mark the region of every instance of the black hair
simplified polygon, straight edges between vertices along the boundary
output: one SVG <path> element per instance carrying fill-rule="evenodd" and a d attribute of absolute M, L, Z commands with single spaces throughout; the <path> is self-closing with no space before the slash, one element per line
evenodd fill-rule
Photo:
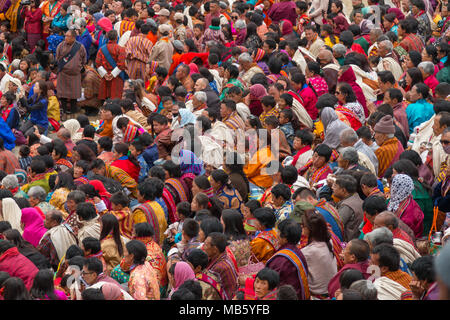
<path fill-rule="evenodd" d="M 38 271 L 34 278 L 32 288 L 31 286 L 30 292 L 31 296 L 35 299 L 44 300 L 48 299 L 51 300 L 59 300 L 55 293 L 55 290 L 53 280 L 53 272 L 49 269 L 43 269 Z"/>
<path fill-rule="evenodd" d="M 181 169 L 179 164 L 174 163 L 172 160 L 167 160 L 169 161 L 164 162 L 163 167 L 164 170 L 166 170 L 171 178 L 180 178 L 182 175 Z"/>
<path fill-rule="evenodd" d="M 361 271 L 356 269 L 350 268 L 352 269 L 347 269 L 342 272 L 339 278 L 339 281 L 341 290 L 344 290 L 350 288 L 351 284 L 359 280 L 364 280 L 364 277 Z"/>
<path fill-rule="evenodd" d="M 351 254 L 355 255 L 356 258 L 358 262 L 366 261 L 369 258 L 370 254 L 370 248 L 367 242 L 361 239 L 353 239 L 349 242 L 348 246 L 350 244 L 349 250 Z"/>
<path fill-rule="evenodd" d="M 269 268 L 266 267 L 262 269 L 256 274 L 256 278 L 267 281 L 268 283 L 268 288 L 269 290 L 273 290 L 279 285 L 280 281 L 280 277 L 278 272 Z"/>
<path fill-rule="evenodd" d="M 184 217 L 189 218 L 192 216 L 191 206 L 189 202 L 185 201 L 178 203 L 176 207 L 178 214 L 182 214 Z"/>
<path fill-rule="evenodd" d="M 274 212 L 273 209 L 266 207 L 262 207 L 264 208 L 259 208 L 254 211 L 253 215 L 266 229 L 269 228 L 273 228 L 275 225 L 276 221 L 276 217 Z"/>
<path fill-rule="evenodd" d="M 121 257 L 123 254 L 123 247 L 121 238 L 121 234 L 119 224 L 119 222 L 116 216 L 112 214 L 108 213 L 106 214 L 105 214 L 101 217 L 102 227 L 99 240 L 101 241 L 109 235 L 111 234 L 117 247 L 118 252 Z"/>
<path fill-rule="evenodd" d="M 430 255 L 426 256 L 423 256 L 418 258 L 414 261 L 412 263 L 410 267 L 410 269 L 420 281 L 424 280 L 428 282 L 430 284 L 434 282 L 435 282 L 436 276 L 434 268 L 435 258 L 434 256 Z"/>
<path fill-rule="evenodd" d="M 324 157 L 326 162 L 328 162 L 330 159 L 332 154 L 332 150 L 328 145 L 324 144 L 318 144 L 314 150 L 319 156 Z"/>
<path fill-rule="evenodd" d="M 83 220 L 87 221 L 91 220 L 97 216 L 96 210 L 94 205 L 92 203 L 86 202 L 81 203 L 77 204 L 76 211 L 77 215 L 83 219 Z"/>
<path fill-rule="evenodd" d="M 9 277 L 3 284 L 3 299 L 7 301 L 10 300 L 31 300 L 31 298 L 28 292 L 23 280 L 21 278 L 15 277 Z"/>
<path fill-rule="evenodd" d="M 183 223 L 183 227 L 182 229 L 185 234 L 190 238 L 194 238 L 194 237 L 198 236 L 199 231 L 200 227 L 199 225 L 194 219 L 190 218 L 186 218 L 184 222 Z"/>
<path fill-rule="evenodd" d="M 289 218 L 283 220 L 278 223 L 277 227 L 280 233 L 280 237 L 281 237 L 287 240 L 289 244 L 297 245 L 300 240 L 302 233 L 302 228 L 298 223 L 293 220 Z"/>
<path fill-rule="evenodd" d="M 90 250 L 91 254 L 95 254 L 101 251 L 101 247 L 100 240 L 93 237 L 87 237 L 82 240 L 83 248 L 84 246 L 85 250 Z"/>
<path fill-rule="evenodd" d="M 106 300 L 101 289 L 102 288 L 86 288 L 81 294 L 82 300 L 92 301 L 99 300 Z"/>
<path fill-rule="evenodd" d="M 385 243 L 375 246 L 372 250 L 372 254 L 378 254 L 379 256 L 378 263 L 379 261 L 379 267 L 388 267 L 389 271 L 396 271 L 399 269 L 400 265 L 400 255 L 398 251 L 391 245 Z"/>
<path fill-rule="evenodd" d="M 362 207 L 364 212 L 371 216 L 373 216 L 387 210 L 387 206 L 386 201 L 383 197 L 374 195 L 369 197 L 364 200 L 363 205 Z"/>
<path fill-rule="evenodd" d="M 148 200 L 153 201 L 155 198 L 156 188 L 154 184 L 150 181 L 148 180 L 144 180 L 143 182 L 138 185 L 138 190 L 141 196 L 146 200 Z"/>
<path fill-rule="evenodd" d="M 206 268 L 208 264 L 209 261 L 208 256 L 203 250 L 199 249 L 192 249 L 189 253 L 187 257 L 187 261 L 191 263 L 194 269 L 199 266 L 201 266 L 202 270 Z"/>
<path fill-rule="evenodd" d="M 242 239 L 246 239 L 246 233 L 244 229 L 243 220 L 241 213 L 234 209 L 225 209 L 222 213 L 222 219 L 225 226 L 224 228 L 224 232 L 227 236 L 230 241 Z"/>
<path fill-rule="evenodd" d="M 211 216 L 203 220 L 200 224 L 200 228 L 203 232 L 205 236 L 205 240 L 209 234 L 214 232 L 218 232 L 222 233 L 223 231 L 223 227 L 219 219 L 216 217 Z"/>
<path fill-rule="evenodd" d="M 132 240 L 128 242 L 127 241 L 126 248 L 129 254 L 133 254 L 134 256 L 133 263 L 137 265 L 141 265 L 145 263 L 147 255 L 147 250 L 145 245 L 143 242 L 136 240 Z"/>
<path fill-rule="evenodd" d="M 225 252 L 226 248 L 228 244 L 227 238 L 225 234 L 220 231 L 218 232 L 211 232 L 207 237 L 211 238 L 211 246 L 216 247 L 219 251 L 221 253 Z"/>
<path fill-rule="evenodd" d="M 283 183 L 279 183 L 272 188 L 271 192 L 273 196 L 273 197 L 277 198 L 281 196 L 285 201 L 289 201 L 287 200 L 291 199 L 291 191 L 289 187 L 285 184 Z"/>

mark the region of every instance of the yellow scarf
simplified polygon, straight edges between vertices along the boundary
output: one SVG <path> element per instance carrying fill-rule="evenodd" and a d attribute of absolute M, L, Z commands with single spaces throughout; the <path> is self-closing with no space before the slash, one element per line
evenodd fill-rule
<path fill-rule="evenodd" d="M 15 5 L 11 5 L 5 14 L 1 14 L 0 16 L 0 20 L 9 20 L 10 22 L 11 27 L 10 31 L 12 32 L 16 32 L 17 30 L 17 15 L 21 1 L 19 0 L 18 0 Z"/>

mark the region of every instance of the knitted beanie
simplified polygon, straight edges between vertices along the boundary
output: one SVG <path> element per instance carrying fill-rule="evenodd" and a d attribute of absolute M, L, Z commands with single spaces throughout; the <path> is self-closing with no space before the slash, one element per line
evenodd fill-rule
<path fill-rule="evenodd" d="M 380 119 L 376 124 L 374 128 L 374 131 L 379 133 L 388 134 L 394 134 L 395 132 L 395 127 L 394 125 L 392 116 L 388 115 L 386 115 Z"/>

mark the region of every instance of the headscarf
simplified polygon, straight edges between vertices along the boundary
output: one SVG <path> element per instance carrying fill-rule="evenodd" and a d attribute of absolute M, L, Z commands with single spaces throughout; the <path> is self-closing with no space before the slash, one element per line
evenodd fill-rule
<path fill-rule="evenodd" d="M 97 12 L 93 14 L 93 16 L 95 20 L 96 23 L 98 23 L 100 19 L 102 19 L 104 16 L 101 12 Z"/>
<path fill-rule="evenodd" d="M 340 33 L 346 30 L 348 30 L 349 24 L 347 20 L 344 16 L 340 15 L 337 15 L 337 16 L 333 18 L 334 23 L 336 26 L 334 30 L 335 35 L 339 37 Z"/>
<path fill-rule="evenodd" d="M 190 151 L 185 149 L 181 149 L 179 154 L 180 156 L 179 160 L 180 164 L 180 168 L 182 172 L 182 174 L 191 173 L 192 173 L 197 176 L 201 174 L 203 170 L 203 161 L 198 158 L 194 153 Z"/>
<path fill-rule="evenodd" d="M 264 86 L 260 84 L 255 84 L 250 87 L 250 92 L 251 98 L 253 98 L 259 100 L 265 96 L 267 96 L 267 92 Z"/>
<path fill-rule="evenodd" d="M 14 199 L 10 198 L 5 198 L 1 200 L 2 204 L 2 209 L 3 219 L 4 221 L 8 221 L 11 225 L 12 229 L 18 230 L 22 235 L 23 231 L 21 225 L 21 220 L 22 212 L 17 204 Z"/>
<path fill-rule="evenodd" d="M 183 127 L 187 125 L 188 124 L 195 124 L 196 118 L 192 112 L 185 108 L 182 108 L 178 110 L 181 117 L 180 123 L 180 127 Z"/>
<path fill-rule="evenodd" d="M 105 188 L 103 183 L 99 180 L 90 180 L 89 182 L 99 194 L 102 197 L 110 198 L 111 196 L 111 195 Z"/>
<path fill-rule="evenodd" d="M 321 113 L 320 118 L 323 124 L 325 134 L 325 138 L 323 143 L 329 146 L 330 148 L 335 149 L 340 145 L 340 133 L 350 127 L 340 120 L 339 120 L 335 110 L 329 107 L 325 107 Z"/>
<path fill-rule="evenodd" d="M 389 8 L 387 11 L 387 13 L 393 13 L 397 16 L 396 17 L 399 21 L 405 19 L 405 15 L 403 13 L 399 8 L 393 7 L 394 8 Z"/>
<path fill-rule="evenodd" d="M 48 230 L 44 227 L 44 222 L 41 215 L 35 208 L 30 207 L 22 209 L 21 221 L 24 225 L 23 235 L 22 233 L 23 238 L 29 242 L 35 247 L 37 247 L 42 237 Z"/>
<path fill-rule="evenodd" d="M 120 288 L 116 285 L 111 283 L 106 283 L 102 285 L 101 290 L 104 296 L 105 300 L 124 300 L 124 298 Z"/>
<path fill-rule="evenodd" d="M 265 55 L 265 51 L 263 49 L 259 48 L 258 48 L 255 53 L 254 60 L 255 62 L 259 62 L 264 56 Z"/>
<path fill-rule="evenodd" d="M 190 75 L 197 73 L 199 73 L 199 71 L 198 66 L 194 63 L 190 63 L 189 65 L 190 71 Z"/>
<path fill-rule="evenodd" d="M 281 26 L 282 36 L 289 34 L 293 32 L 293 26 L 291 22 L 292 21 L 286 20 L 288 19 L 283 19 L 281 22 Z"/>
<path fill-rule="evenodd" d="M 411 195 L 411 194 L 414 189 L 414 184 L 412 178 L 407 175 L 403 174 L 396 174 L 393 179 L 390 191 L 391 196 L 388 207 L 388 211 L 395 212 L 398 208 L 401 202 Z"/>
<path fill-rule="evenodd" d="M 108 18 L 104 17 L 97 21 L 97 24 L 103 31 L 108 32 L 113 29 L 112 23 L 111 22 Z"/>
<path fill-rule="evenodd" d="M 195 279 L 195 274 L 194 272 L 188 263 L 182 261 L 178 261 L 180 262 L 177 262 L 174 271 L 174 279 L 175 283 L 173 292 L 175 292 L 185 281 Z"/>
<path fill-rule="evenodd" d="M 66 128 L 70 133 L 72 142 L 76 138 L 78 131 L 81 127 L 80 123 L 75 119 L 69 119 L 63 123 L 64 128 Z"/>

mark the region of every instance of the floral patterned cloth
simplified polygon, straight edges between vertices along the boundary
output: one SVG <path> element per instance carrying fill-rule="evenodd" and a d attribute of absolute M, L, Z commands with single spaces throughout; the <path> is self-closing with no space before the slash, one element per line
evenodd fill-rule
<path fill-rule="evenodd" d="M 318 97 L 326 93 L 328 93 L 328 86 L 324 78 L 318 75 L 315 76 L 310 78 L 309 77 L 309 82 L 314 89 Z"/>
<path fill-rule="evenodd" d="M 250 245 L 250 241 L 247 239 L 239 239 L 241 240 L 237 240 L 231 241 L 231 242 L 228 247 L 229 247 L 233 254 L 234 254 L 236 261 L 238 267 L 244 266 L 248 264 L 251 253 Z"/>
<path fill-rule="evenodd" d="M 143 265 L 139 265 L 131 271 L 130 276 L 128 283 L 129 292 L 132 297 L 137 300 L 160 300 L 160 292 L 158 282 L 158 278 L 156 272 L 147 260 Z"/>

